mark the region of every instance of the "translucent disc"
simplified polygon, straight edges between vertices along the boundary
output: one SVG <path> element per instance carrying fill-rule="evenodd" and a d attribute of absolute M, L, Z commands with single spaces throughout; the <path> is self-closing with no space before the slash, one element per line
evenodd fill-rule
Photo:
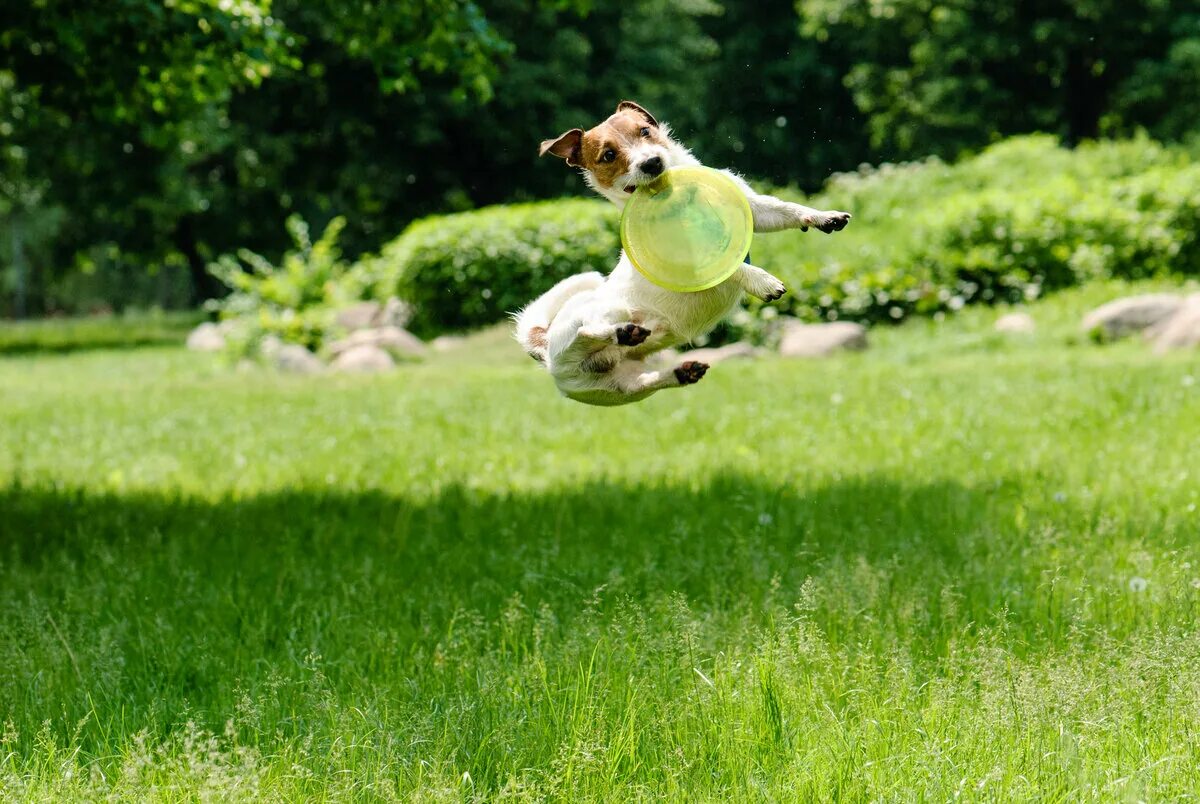
<path fill-rule="evenodd" d="M 620 226 L 623 247 L 635 268 L 651 281 L 667 289 L 683 292 L 699 291 L 720 284 L 736 272 L 749 253 L 753 232 L 752 214 L 746 197 L 731 178 L 713 169 L 701 167 L 684 167 L 667 170 L 656 182 L 638 187 L 625 205 Z"/>

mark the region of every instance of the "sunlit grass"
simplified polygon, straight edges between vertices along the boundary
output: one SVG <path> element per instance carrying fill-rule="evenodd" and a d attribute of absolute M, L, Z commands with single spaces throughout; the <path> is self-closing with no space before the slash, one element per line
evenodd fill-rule
<path fill-rule="evenodd" d="M 697 386 L 616 411 L 586 408 L 557 398 L 548 379 L 499 333 L 483 333 L 442 358 L 386 376 L 305 378 L 242 372 L 172 349 L 0 360 L 0 791 L 9 798 L 304 798 L 670 800 L 1163 800 L 1192 796 L 1200 753 L 1200 638 L 1194 625 L 1200 596 L 1200 362 L 1194 354 L 1153 359 L 1141 343 L 1093 346 L 1074 328 L 1081 310 L 1122 290 L 1100 285 L 1033 306 L 1038 334 L 1004 338 L 990 332 L 997 311 L 978 309 L 951 321 L 875 331 L 873 350 L 829 361 L 720 364 Z"/>

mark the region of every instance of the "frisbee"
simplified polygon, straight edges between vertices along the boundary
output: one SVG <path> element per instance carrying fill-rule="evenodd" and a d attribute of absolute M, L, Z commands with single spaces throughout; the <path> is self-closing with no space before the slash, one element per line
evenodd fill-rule
<path fill-rule="evenodd" d="M 624 207 L 620 227 L 622 245 L 633 266 L 650 281 L 671 291 L 690 292 L 703 290 L 724 282 L 737 271 L 749 253 L 753 232 L 753 219 L 748 201 L 736 183 L 723 173 L 706 167 L 682 167 L 668 170 L 655 181 L 637 188 Z"/>

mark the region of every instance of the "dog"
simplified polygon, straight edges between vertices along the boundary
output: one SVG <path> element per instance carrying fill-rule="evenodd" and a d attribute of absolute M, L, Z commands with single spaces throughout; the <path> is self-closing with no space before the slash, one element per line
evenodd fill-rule
<path fill-rule="evenodd" d="M 783 283 L 764 269 L 745 263 L 725 283 L 697 292 L 673 292 L 651 282 L 636 270 L 623 251 L 614 270 L 606 277 L 596 271 L 566 278 L 515 315 L 517 340 L 532 357 L 547 368 L 563 396 L 591 405 L 614 406 L 640 401 L 659 390 L 695 384 L 705 375 L 709 365 L 687 359 L 662 370 L 646 360 L 653 354 L 707 334 L 738 305 L 744 292 L 764 301 L 775 301 L 787 291 Z M 610 117 L 586 131 L 576 128 L 541 143 L 538 155 L 562 157 L 568 166 L 581 169 L 587 185 L 621 209 L 635 188 L 653 181 L 667 169 L 701 164 L 688 149 L 671 137 L 671 129 L 634 101 L 622 101 Z M 755 233 L 814 228 L 827 233 L 842 230 L 852 217 L 848 212 L 818 210 L 755 192 L 739 175 L 723 170 L 741 188 L 751 206 Z"/>

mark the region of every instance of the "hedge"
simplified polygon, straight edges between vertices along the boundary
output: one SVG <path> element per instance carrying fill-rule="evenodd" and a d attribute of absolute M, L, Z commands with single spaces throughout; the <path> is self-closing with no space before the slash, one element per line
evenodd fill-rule
<path fill-rule="evenodd" d="M 584 271 L 610 272 L 616 261 L 619 248 L 618 213 L 610 203 L 598 200 L 561 200 L 493 207 L 471 212 L 426 218 L 416 222 L 366 264 L 368 274 L 375 276 L 381 295 L 395 294 L 415 305 L 412 329 L 421 336 L 493 323 L 514 312 L 561 279 Z"/>
<path fill-rule="evenodd" d="M 856 218 L 846 230 L 836 234 L 785 232 L 756 238 L 752 251 L 755 263 L 783 278 L 791 292 L 773 307 L 803 318 L 897 321 L 909 316 L 953 311 L 966 304 L 1025 299 L 1095 278 L 1136 278 L 1200 272 L 1200 164 L 1181 149 L 1169 149 L 1144 138 L 1093 143 L 1068 150 L 1046 135 L 1012 138 L 952 166 L 935 159 L 910 164 L 869 167 L 833 177 L 821 195 L 807 198 L 787 189 L 775 193 L 819 208 L 849 209 Z M 415 330 L 424 335 L 493 323 L 517 309 L 567 275 L 589 270 L 609 271 L 616 261 L 618 213 L 606 201 L 559 200 L 499 207 L 417 221 L 366 265 L 381 295 L 397 294 L 416 304 Z"/>

